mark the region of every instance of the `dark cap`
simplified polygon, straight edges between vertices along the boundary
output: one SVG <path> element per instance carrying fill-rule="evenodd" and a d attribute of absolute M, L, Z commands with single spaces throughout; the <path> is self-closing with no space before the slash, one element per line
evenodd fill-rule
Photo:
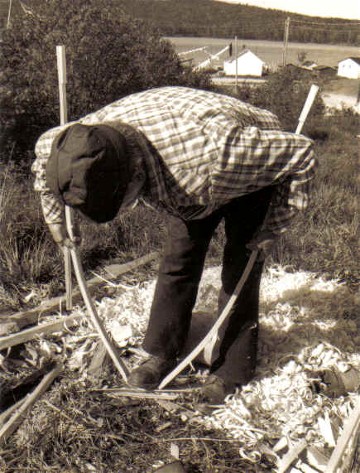
<path fill-rule="evenodd" d="M 100 223 L 112 220 L 117 214 L 126 191 L 129 178 L 128 157 L 125 138 L 115 129 L 106 125 L 88 125 L 76 124 L 69 127 L 58 135 L 53 142 L 50 156 L 47 163 L 46 176 L 48 186 L 53 193 L 61 198 L 66 205 L 78 209 L 93 221 Z"/>

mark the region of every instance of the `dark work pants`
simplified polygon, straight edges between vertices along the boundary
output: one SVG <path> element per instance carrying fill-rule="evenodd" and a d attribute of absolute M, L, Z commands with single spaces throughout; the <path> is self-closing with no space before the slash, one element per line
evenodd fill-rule
<path fill-rule="evenodd" d="M 206 218 L 187 221 L 173 217 L 169 219 L 169 233 L 160 267 L 156 288 L 151 310 L 149 323 L 143 346 L 148 353 L 165 358 L 174 358 L 180 355 L 187 339 L 193 310 L 203 269 L 206 253 L 211 239 L 217 226 L 224 218 L 226 239 L 224 249 L 222 271 L 222 288 L 219 295 L 218 313 L 220 314 L 233 292 L 248 261 L 251 252 L 245 247 L 263 223 L 271 196 L 271 188 L 266 188 L 233 200 Z M 232 310 L 227 326 L 223 330 L 221 343 L 218 352 L 218 356 L 210 370 L 230 384 L 244 384 L 251 379 L 255 372 L 258 331 L 259 289 L 263 263 L 257 260 Z"/>

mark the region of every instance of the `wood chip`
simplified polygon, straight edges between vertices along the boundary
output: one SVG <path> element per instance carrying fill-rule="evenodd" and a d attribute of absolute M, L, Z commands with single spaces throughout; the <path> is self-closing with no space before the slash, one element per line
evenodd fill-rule
<path fill-rule="evenodd" d="M 335 447 L 336 443 L 334 436 L 334 434 L 328 413 L 326 413 L 324 417 L 318 419 L 318 423 L 320 430 L 321 433 L 326 443 L 331 447 Z"/>
<path fill-rule="evenodd" d="M 278 465 L 277 473 L 285 473 L 288 468 L 298 459 L 300 454 L 304 451 L 307 446 L 307 442 L 304 440 L 302 440 L 290 448 L 288 452 L 279 460 Z"/>
<path fill-rule="evenodd" d="M 326 472 L 326 470 L 329 459 L 325 454 L 321 452 L 318 448 L 312 446 L 307 449 L 307 450 L 306 454 L 308 463 L 312 466 L 318 470 L 322 472 Z"/>

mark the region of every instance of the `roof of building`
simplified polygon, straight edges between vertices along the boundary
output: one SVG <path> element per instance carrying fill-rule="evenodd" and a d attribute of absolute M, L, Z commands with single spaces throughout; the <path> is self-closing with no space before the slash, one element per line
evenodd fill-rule
<path fill-rule="evenodd" d="M 345 58 L 338 62 L 340 63 L 346 60 L 351 60 L 359 65 L 360 65 L 360 57 L 349 57 Z"/>
<path fill-rule="evenodd" d="M 227 60 L 224 62 L 230 62 L 235 61 L 235 60 L 240 58 L 240 57 L 245 55 L 245 54 L 249 53 L 255 56 L 260 61 L 265 64 L 265 62 L 254 53 L 250 50 L 246 48 L 245 48 L 237 55 L 237 59 L 235 55 L 233 55 Z"/>

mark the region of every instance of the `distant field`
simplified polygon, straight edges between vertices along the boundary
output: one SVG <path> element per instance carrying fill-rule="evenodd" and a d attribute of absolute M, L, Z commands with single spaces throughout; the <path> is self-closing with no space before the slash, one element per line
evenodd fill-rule
<path fill-rule="evenodd" d="M 299 63 L 298 56 L 299 52 L 306 52 L 306 60 L 314 61 L 319 65 L 332 66 L 336 66 L 340 60 L 349 57 L 360 57 L 360 48 L 341 45 L 335 45 L 304 43 L 289 43 L 287 49 L 286 62 L 295 64 Z M 360 80 L 337 78 L 328 83 L 325 90 L 322 90 L 322 96 L 324 101 L 327 106 L 332 108 L 353 107 L 358 111 L 360 106 L 358 101 L 360 88 Z M 271 41 L 245 40 L 238 39 L 238 50 L 240 51 L 243 46 L 247 47 L 267 63 L 270 67 L 275 68 L 283 63 L 283 43 Z M 167 39 L 173 43 L 176 50 L 179 53 L 199 48 L 206 47 L 206 51 L 212 55 L 218 52 L 232 41 L 234 49 L 234 40 L 229 39 L 181 37 L 168 37 Z M 181 57 L 188 59 L 192 58 L 194 65 L 198 64 L 210 57 L 203 51 L 197 51 Z M 221 61 L 216 63 L 222 66 L 222 62 L 227 56 L 225 52 L 221 57 Z M 226 78 L 220 79 L 224 82 Z"/>
<path fill-rule="evenodd" d="M 298 63 L 298 52 L 307 52 L 306 59 L 314 61 L 319 65 L 336 66 L 340 60 L 347 57 L 360 56 L 360 48 L 342 45 L 335 45 L 304 43 L 293 43 L 289 42 L 287 50 L 287 63 Z M 274 66 L 282 64 L 283 58 L 283 42 L 251 40 L 244 40 L 238 37 L 238 46 L 239 50 L 244 46 L 250 49 L 270 66 Z M 212 54 L 218 52 L 232 41 L 234 48 L 234 39 L 228 39 L 189 37 L 167 37 L 173 43 L 178 53 L 205 46 L 207 51 Z M 208 57 L 204 52 L 200 51 L 188 56 L 193 58 L 195 64 L 204 60 Z"/>

